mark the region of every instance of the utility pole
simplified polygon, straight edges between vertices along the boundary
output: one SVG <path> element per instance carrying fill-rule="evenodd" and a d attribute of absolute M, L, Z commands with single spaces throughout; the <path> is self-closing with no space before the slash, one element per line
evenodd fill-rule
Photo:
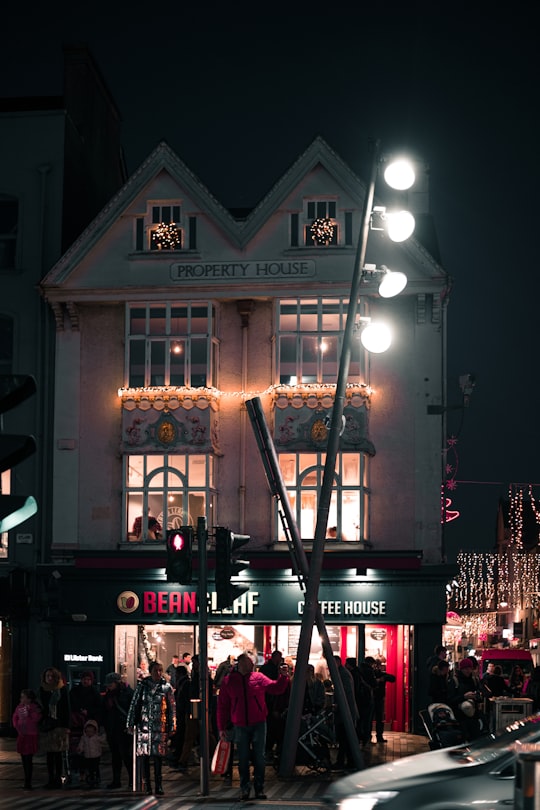
<path fill-rule="evenodd" d="M 199 569 L 198 596 L 199 624 L 199 672 L 200 706 L 201 710 L 199 718 L 200 728 L 200 790 L 202 796 L 209 796 L 209 705 L 208 682 L 208 646 L 207 642 L 208 630 L 207 560 L 207 543 L 208 533 L 206 529 L 206 517 L 199 517 L 197 523 L 197 534 Z"/>

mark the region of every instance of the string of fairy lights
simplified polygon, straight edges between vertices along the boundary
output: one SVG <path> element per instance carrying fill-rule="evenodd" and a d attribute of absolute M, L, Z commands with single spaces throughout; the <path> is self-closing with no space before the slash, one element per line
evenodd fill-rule
<path fill-rule="evenodd" d="M 533 550 L 527 551 L 524 545 L 524 508 L 529 502 L 537 524 L 540 528 L 540 506 L 533 494 L 533 484 L 521 485 L 511 484 L 508 493 L 508 539 L 506 548 L 499 552 L 460 552 L 457 557 L 458 575 L 447 587 L 447 610 L 460 612 L 462 624 L 455 632 L 467 636 L 476 636 L 481 643 L 487 641 L 489 636 L 497 633 L 497 613 L 506 610 L 514 611 L 532 609 L 536 612 L 540 607 L 540 552 Z"/>
<path fill-rule="evenodd" d="M 319 245 L 328 245 L 332 240 L 334 235 L 335 227 L 334 223 L 329 218 L 316 218 L 310 226 L 310 232 L 313 242 Z"/>
<path fill-rule="evenodd" d="M 181 237 L 179 229 L 176 223 L 167 223 L 161 222 L 151 233 L 152 246 L 159 250 L 175 250 L 181 247 Z"/>
<path fill-rule="evenodd" d="M 459 573 L 448 590 L 448 608 L 457 611 L 463 610 L 480 611 L 496 611 L 509 605 L 514 609 L 523 609 L 536 606 L 538 599 L 538 586 L 540 571 L 540 553 L 509 549 L 506 553 L 484 552 L 459 552 L 457 559 Z"/>

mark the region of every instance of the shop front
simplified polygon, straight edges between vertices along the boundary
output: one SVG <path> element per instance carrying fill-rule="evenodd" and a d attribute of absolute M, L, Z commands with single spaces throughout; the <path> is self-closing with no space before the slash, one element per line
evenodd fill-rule
<path fill-rule="evenodd" d="M 95 573 L 69 567 L 61 573 L 61 614 L 52 622 L 53 656 L 63 666 L 71 681 L 76 680 L 81 667 L 95 669 L 98 684 L 108 671 L 117 670 L 133 685 L 147 670 L 149 661 L 157 659 L 167 666 L 176 654 L 195 653 L 205 642 L 210 670 L 215 671 L 221 662 L 246 650 L 252 652 L 260 665 L 277 647 L 294 668 L 304 605 L 303 593 L 294 577 L 282 571 L 256 572 L 257 578 L 249 579 L 249 591 L 238 598 L 231 609 L 218 611 L 212 582 L 208 594 L 208 624 L 202 627 L 199 619 L 197 586 L 179 586 L 165 582 L 161 569 L 143 571 L 101 570 L 96 588 Z M 319 590 L 320 604 L 333 651 L 344 660 L 348 657 L 362 660 L 368 654 L 382 663 L 384 669 L 396 676 L 396 682 L 387 687 L 386 714 L 387 727 L 393 730 L 413 730 L 418 711 L 425 703 L 424 662 L 441 636 L 445 613 L 443 574 L 426 576 L 421 573 L 370 572 L 365 576 L 354 575 L 349 571 L 333 571 L 327 579 L 323 577 Z M 313 630 L 309 661 L 325 676 L 326 672 L 319 634 Z"/>

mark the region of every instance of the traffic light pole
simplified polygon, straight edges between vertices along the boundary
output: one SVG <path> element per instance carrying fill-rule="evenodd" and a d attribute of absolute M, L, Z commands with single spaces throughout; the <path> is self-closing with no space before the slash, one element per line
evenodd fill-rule
<path fill-rule="evenodd" d="M 209 753 L 209 709 L 208 652 L 208 603 L 207 580 L 207 541 L 206 518 L 199 517 L 197 523 L 197 536 L 199 569 L 198 592 L 199 627 L 199 662 L 200 714 L 199 718 L 200 728 L 200 790 L 202 796 L 209 796 L 209 774 L 210 770 Z"/>

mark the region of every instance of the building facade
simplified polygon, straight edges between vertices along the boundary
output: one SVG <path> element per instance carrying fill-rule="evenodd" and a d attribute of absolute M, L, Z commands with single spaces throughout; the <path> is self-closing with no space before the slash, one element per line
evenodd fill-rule
<path fill-rule="evenodd" d="M 161 143 L 44 278 L 40 288 L 55 320 L 54 424 L 51 440 L 52 469 L 51 526 L 46 556 L 36 571 L 41 609 L 34 642 L 42 660 L 55 661 L 74 680 L 81 667 L 94 666 L 98 682 L 113 668 L 133 682 L 149 660 L 199 648 L 197 564 L 204 557 L 208 568 L 208 654 L 211 667 L 246 648 L 263 658 L 276 646 L 294 660 L 304 602 L 277 505 L 269 489 L 246 409 L 247 399 L 259 398 L 273 439 L 289 501 L 308 557 L 312 546 L 356 250 L 365 186 L 323 140 L 316 139 L 252 212 L 245 216 L 225 210 L 166 144 Z M 441 524 L 442 422 L 427 413 L 427 404 L 444 405 L 446 273 L 417 238 L 397 245 L 375 230 L 369 237 L 366 262 L 407 273 L 408 287 L 397 299 L 382 299 L 368 275 L 361 291 L 360 316 L 390 321 L 395 338 L 387 354 L 367 354 L 356 340 L 352 346 L 343 425 L 334 478 L 320 591 L 321 606 L 335 652 L 345 657 L 374 654 L 399 676 L 388 697 L 387 720 L 394 729 L 411 729 L 428 692 L 424 662 L 440 638 L 446 610 Z M 246 548 L 248 591 L 227 611 L 215 610 L 213 544 L 216 525 L 251 536 Z M 194 585 L 179 586 L 165 581 L 165 531 L 198 523 L 203 517 L 209 534 L 204 552 L 196 543 Z M 322 651 L 315 633 L 310 657 L 318 664 Z"/>

